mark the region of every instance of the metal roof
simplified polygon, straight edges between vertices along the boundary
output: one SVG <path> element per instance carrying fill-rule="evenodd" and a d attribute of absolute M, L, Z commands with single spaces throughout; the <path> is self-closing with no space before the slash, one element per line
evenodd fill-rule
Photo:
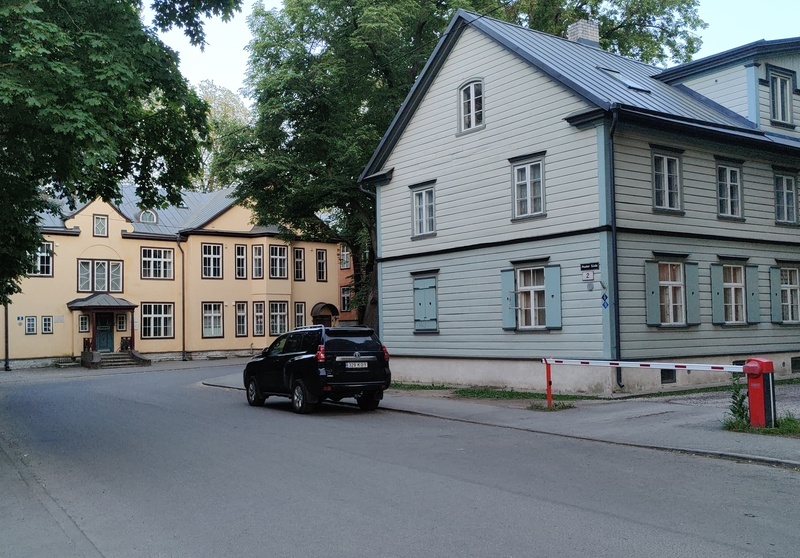
<path fill-rule="evenodd" d="M 86 297 L 73 300 L 67 303 L 67 308 L 74 309 L 104 308 L 125 309 L 135 309 L 138 305 L 121 298 L 117 298 L 107 293 L 94 293 Z"/>

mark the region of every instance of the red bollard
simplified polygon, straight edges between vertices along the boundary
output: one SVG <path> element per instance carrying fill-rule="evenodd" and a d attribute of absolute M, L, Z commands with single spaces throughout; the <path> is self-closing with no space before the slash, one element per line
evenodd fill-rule
<path fill-rule="evenodd" d="M 750 418 L 750 426 L 763 428 L 767 427 L 775 428 L 775 408 L 773 375 L 774 369 L 772 361 L 760 358 L 750 358 L 742 368 L 747 377 Z"/>

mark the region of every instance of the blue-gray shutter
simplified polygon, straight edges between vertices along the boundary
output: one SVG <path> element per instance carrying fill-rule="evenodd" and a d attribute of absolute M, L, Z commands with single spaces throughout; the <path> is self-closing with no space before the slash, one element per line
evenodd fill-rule
<path fill-rule="evenodd" d="M 745 266 L 745 281 L 747 322 L 750 324 L 755 324 L 760 323 L 761 319 L 760 312 L 759 289 L 759 281 L 758 266 L 754 265 Z"/>
<path fill-rule="evenodd" d="M 516 308 L 515 277 L 515 269 L 506 269 L 501 271 L 501 295 L 502 317 L 502 325 L 503 329 L 508 329 L 512 330 L 516 329 Z"/>
<path fill-rule="evenodd" d="M 711 284 L 712 308 L 712 324 L 724 324 L 725 320 L 724 305 L 723 282 L 723 266 L 720 264 L 710 264 Z"/>
<path fill-rule="evenodd" d="M 782 301 L 781 284 L 781 269 L 778 267 L 770 267 L 770 296 L 771 318 L 772 323 L 783 323 Z"/>
<path fill-rule="evenodd" d="M 660 307 L 660 297 L 658 275 L 658 262 L 654 261 L 645 261 L 645 284 L 646 306 L 646 324 L 649 326 L 657 326 L 661 325 Z"/>
<path fill-rule="evenodd" d="M 431 276 L 426 278 L 418 278 L 414 280 L 414 307 L 415 330 L 436 330 L 438 326 L 437 321 L 436 293 L 436 279 Z"/>
<path fill-rule="evenodd" d="M 697 263 L 684 263 L 685 275 L 686 299 L 686 320 L 688 325 L 697 325 L 701 323 L 700 312 L 699 285 L 699 272 Z"/>
<path fill-rule="evenodd" d="M 561 279 L 560 266 L 545 266 L 544 270 L 545 290 L 545 324 L 547 329 L 559 329 L 562 327 L 561 304 Z"/>

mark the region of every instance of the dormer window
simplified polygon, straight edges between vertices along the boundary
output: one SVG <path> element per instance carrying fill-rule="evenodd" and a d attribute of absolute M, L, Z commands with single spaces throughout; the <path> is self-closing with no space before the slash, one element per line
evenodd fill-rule
<path fill-rule="evenodd" d="M 154 211 L 150 210 L 144 210 L 140 215 L 140 223 L 149 223 L 153 224 L 157 223 L 157 217 Z"/>
<path fill-rule="evenodd" d="M 477 80 L 468 83 L 460 88 L 460 127 L 462 132 L 479 128 L 484 125 L 482 81 Z"/>
<path fill-rule="evenodd" d="M 777 73 L 771 73 L 770 78 L 771 118 L 773 121 L 786 124 L 792 124 L 792 78 L 788 75 Z"/>

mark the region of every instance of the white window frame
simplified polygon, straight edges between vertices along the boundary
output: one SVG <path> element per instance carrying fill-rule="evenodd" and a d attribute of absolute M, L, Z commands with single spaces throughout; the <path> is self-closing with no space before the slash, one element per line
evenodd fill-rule
<path fill-rule="evenodd" d="M 29 275 L 33 276 L 48 277 L 53 277 L 53 242 L 47 241 L 40 244 L 37 250 L 33 269 Z"/>
<path fill-rule="evenodd" d="M 98 237 L 109 237 L 108 224 L 109 220 L 107 215 L 93 215 L 93 236 Z"/>
<path fill-rule="evenodd" d="M 157 248 L 143 247 L 141 250 L 141 273 L 142 279 L 163 280 L 169 280 L 173 279 L 174 267 L 174 250 L 166 248 Z"/>
<path fill-rule="evenodd" d="M 264 275 L 264 249 L 263 245 L 252 245 L 252 279 L 263 279 Z"/>
<path fill-rule="evenodd" d="M 667 326 L 686 326 L 685 281 L 684 264 L 677 262 L 658 262 L 658 275 L 660 320 L 661 324 Z"/>
<path fill-rule="evenodd" d="M 247 279 L 247 245 L 236 244 L 234 249 L 235 253 L 235 279 Z"/>
<path fill-rule="evenodd" d="M 153 302 L 153 303 L 141 303 L 141 335 L 142 339 L 149 339 L 174 338 L 174 303 L 167 303 Z"/>
<path fill-rule="evenodd" d="M 222 244 L 216 244 L 204 243 L 201 245 L 202 257 L 202 262 L 201 277 L 204 279 L 221 279 L 223 275 L 222 248 Z"/>
<path fill-rule="evenodd" d="M 288 330 L 288 302 L 284 301 L 269 301 L 269 336 L 277 336 L 287 332 Z"/>
<path fill-rule="evenodd" d="M 772 121 L 778 123 L 791 125 L 793 121 L 793 76 L 778 72 L 770 72 L 769 86 L 770 88 L 770 116 Z"/>
<path fill-rule="evenodd" d="M 114 260 L 78 260 L 78 292 L 113 292 L 118 293 L 123 292 L 124 287 L 123 282 L 123 262 Z"/>
<path fill-rule="evenodd" d="M 127 331 L 127 314 L 116 314 L 115 319 L 116 317 L 116 331 L 122 332 Z"/>
<path fill-rule="evenodd" d="M 741 325 L 747 323 L 746 307 L 745 268 L 743 265 L 732 265 L 726 264 L 722 266 L 723 284 L 724 323 L 731 325 Z"/>
<path fill-rule="evenodd" d="M 294 302 L 294 319 L 295 327 L 304 327 L 306 324 L 306 306 L 305 302 Z"/>
<path fill-rule="evenodd" d="M 305 281 L 305 250 L 302 248 L 293 248 L 293 265 L 294 281 Z"/>
<path fill-rule="evenodd" d="M 741 166 L 723 163 L 717 164 L 717 183 L 718 215 L 725 217 L 730 217 L 739 218 L 743 217 L 742 182 L 742 170 Z"/>
<path fill-rule="evenodd" d="M 328 278 L 327 267 L 327 250 L 323 249 L 316 249 L 316 282 L 327 282 Z"/>
<path fill-rule="evenodd" d="M 351 290 L 350 286 L 340 287 L 340 312 L 347 312 L 351 310 Z"/>
<path fill-rule="evenodd" d="M 795 324 L 800 323 L 800 270 L 796 267 L 782 267 L 780 271 L 781 305 L 782 323 Z"/>
<path fill-rule="evenodd" d="M 246 337 L 248 334 L 248 318 L 247 314 L 248 302 L 236 302 L 235 306 L 236 316 L 236 337 Z"/>
<path fill-rule="evenodd" d="M 797 223 L 797 199 L 796 182 L 795 177 L 784 174 L 775 174 L 774 178 L 775 190 L 775 201 L 776 221 L 782 223 Z"/>
<path fill-rule="evenodd" d="M 288 247 L 285 245 L 269 245 L 269 277 L 272 279 L 288 279 Z"/>
<path fill-rule="evenodd" d="M 224 337 L 223 318 L 223 302 L 204 302 L 202 305 L 202 338 L 220 338 Z"/>
<path fill-rule="evenodd" d="M 351 254 L 350 247 L 345 244 L 340 244 L 340 269 L 350 269 L 351 265 Z"/>
<path fill-rule="evenodd" d="M 412 203 L 413 211 L 412 215 L 413 225 L 413 236 L 421 236 L 434 234 L 436 232 L 435 209 L 435 190 L 433 186 L 416 188 L 412 190 Z"/>
<path fill-rule="evenodd" d="M 86 333 L 90 331 L 90 319 L 89 315 L 85 314 L 81 314 L 79 317 L 78 329 L 79 333 Z"/>
<path fill-rule="evenodd" d="M 483 82 L 480 80 L 475 80 L 466 84 L 459 88 L 459 115 L 460 131 L 463 132 L 482 128 L 484 125 L 484 101 Z"/>
<path fill-rule="evenodd" d="M 533 266 L 516 268 L 517 312 L 517 322 L 519 330 L 534 329 L 546 329 L 546 311 L 545 270 L 544 266 Z M 524 280 L 525 276 L 530 276 L 530 282 Z"/>
<path fill-rule="evenodd" d="M 140 214 L 140 219 L 139 219 L 141 223 L 153 224 L 157 224 L 157 217 L 156 213 L 152 210 L 148 209 L 149 210 L 143 210 Z"/>
<path fill-rule="evenodd" d="M 653 205 L 655 209 L 671 211 L 678 211 L 682 210 L 681 162 L 680 157 L 674 154 L 655 152 L 652 157 L 653 161 Z"/>
<path fill-rule="evenodd" d="M 37 316 L 25 316 L 25 335 L 33 335 L 37 334 Z"/>
<path fill-rule="evenodd" d="M 540 158 L 513 166 L 514 218 L 522 218 L 543 215 L 545 211 L 544 160 Z"/>
<path fill-rule="evenodd" d="M 53 322 L 54 324 L 53 316 L 41 316 L 41 334 L 53 334 Z"/>
<path fill-rule="evenodd" d="M 264 301 L 257 301 L 253 303 L 253 336 L 266 336 L 265 317 L 266 307 Z"/>

